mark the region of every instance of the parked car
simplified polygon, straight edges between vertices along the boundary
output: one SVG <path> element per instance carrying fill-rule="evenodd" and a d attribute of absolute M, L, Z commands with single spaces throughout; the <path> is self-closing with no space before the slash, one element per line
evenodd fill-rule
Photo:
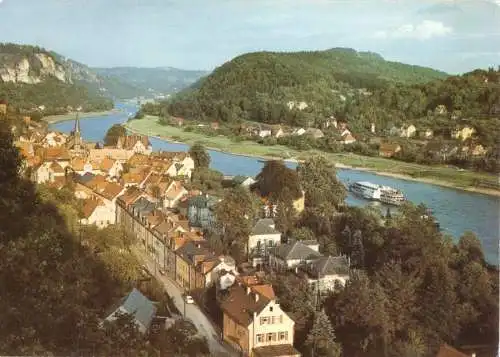
<path fill-rule="evenodd" d="M 184 297 L 185 303 L 189 304 L 193 304 L 194 302 L 194 298 L 193 300 L 192 296 L 188 295 L 184 295 L 186 296 Z"/>

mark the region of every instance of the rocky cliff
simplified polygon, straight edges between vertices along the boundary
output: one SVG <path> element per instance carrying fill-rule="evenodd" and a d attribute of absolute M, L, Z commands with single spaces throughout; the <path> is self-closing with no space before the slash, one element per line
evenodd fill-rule
<path fill-rule="evenodd" d="M 52 76 L 62 82 L 68 83 L 72 83 L 71 76 L 63 65 L 55 61 L 53 57 L 48 53 L 41 52 L 28 55 L 17 53 L 1 53 L 2 49 L 0 45 L 0 81 L 5 82 L 32 84 L 39 83 Z"/>

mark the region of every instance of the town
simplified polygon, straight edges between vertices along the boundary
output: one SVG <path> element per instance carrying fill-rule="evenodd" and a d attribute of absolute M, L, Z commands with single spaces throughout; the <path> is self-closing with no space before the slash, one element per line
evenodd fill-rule
<path fill-rule="evenodd" d="M 206 342 L 208 350 L 215 356 L 233 356 L 277 357 L 310 355 L 339 356 L 341 349 L 328 319 L 333 311 L 332 301 L 342 305 L 342 291 L 349 291 L 348 287 L 362 284 L 361 271 L 378 265 L 369 256 L 374 242 L 363 237 L 366 226 L 376 224 L 369 229 L 376 231 L 396 218 L 380 216 L 368 218 L 356 210 L 345 214 L 345 188 L 335 177 L 335 170 L 320 159 L 309 161 L 300 165 L 297 173 L 277 161 L 268 161 L 258 177 L 226 176 L 209 169 L 210 157 L 201 145 L 193 145 L 188 152 L 155 152 L 147 136 L 127 133 L 123 127 L 115 126 L 109 130 L 103 143 L 90 143 L 83 140 L 77 113 L 71 134 L 49 131 L 44 126 L 25 117 L 23 133 L 15 133 L 15 144 L 23 157 L 22 174 L 37 184 L 55 190 L 70 190 L 78 203 L 80 235 L 83 227 L 95 227 L 100 230 L 115 227 L 132 239 L 131 250 L 137 259 L 136 269 L 157 282 L 169 296 L 180 318 L 190 321 Z M 131 284 L 131 291 L 102 317 L 103 321 L 116 321 L 123 313 L 130 314 L 141 334 L 152 335 L 159 329 L 173 329 L 177 315 L 160 313 L 156 305 L 138 285 Z M 462 355 L 448 344 L 441 344 L 437 356 Z M 332 219 L 340 223 L 335 226 L 342 238 L 335 243 L 330 239 Z M 298 224 L 299 218 L 311 222 L 309 226 Z"/>

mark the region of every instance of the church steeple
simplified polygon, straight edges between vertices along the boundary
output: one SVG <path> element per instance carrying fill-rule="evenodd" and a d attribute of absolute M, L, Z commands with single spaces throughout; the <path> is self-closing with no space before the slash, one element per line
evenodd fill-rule
<path fill-rule="evenodd" d="M 73 131 L 76 135 L 76 133 L 80 133 L 80 125 L 79 116 L 79 112 L 78 113 L 77 111 L 75 120 L 74 129 Z"/>

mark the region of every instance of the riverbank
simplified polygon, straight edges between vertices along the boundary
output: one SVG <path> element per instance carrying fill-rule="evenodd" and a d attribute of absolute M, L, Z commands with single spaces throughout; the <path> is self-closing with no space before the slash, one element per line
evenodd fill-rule
<path fill-rule="evenodd" d="M 44 117 L 41 119 L 50 124 L 67 121 L 74 120 L 76 116 L 76 112 L 69 113 L 57 115 L 53 115 Z M 89 119 L 93 117 L 98 117 L 111 115 L 116 113 L 120 111 L 116 108 L 108 111 L 88 112 L 80 112 L 79 115 L 80 118 L 85 118 Z"/>
<path fill-rule="evenodd" d="M 336 164 L 338 168 L 370 172 L 380 175 L 400 179 L 420 182 L 490 195 L 500 197 L 500 190 L 477 187 L 473 185 L 474 180 L 481 180 L 487 182 L 495 182 L 497 176 L 469 171 L 459 171 L 453 168 L 447 167 L 426 166 L 422 165 L 402 162 L 379 157 L 369 157 L 348 153 L 326 153 L 315 150 L 299 151 L 281 145 L 265 146 L 252 141 L 234 141 L 224 136 L 208 136 L 198 133 L 185 131 L 180 127 L 159 125 L 156 117 L 147 116 L 143 119 L 129 121 L 123 125 L 131 131 L 169 141 L 191 145 L 196 142 L 201 142 L 207 149 L 239 155 L 267 159 L 282 159 L 293 162 L 298 162 L 306 159 L 312 155 L 322 155 Z"/>

